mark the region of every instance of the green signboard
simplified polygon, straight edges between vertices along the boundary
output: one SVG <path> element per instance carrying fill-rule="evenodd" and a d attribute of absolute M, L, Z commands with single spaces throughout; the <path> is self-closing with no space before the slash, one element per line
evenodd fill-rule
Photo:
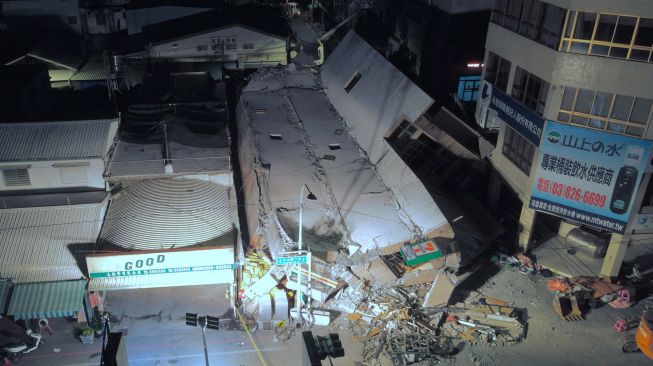
<path fill-rule="evenodd" d="M 303 264 L 307 263 L 307 255 L 300 255 L 298 256 L 280 257 L 276 258 L 275 264 L 278 265 L 299 264 Z"/>
<path fill-rule="evenodd" d="M 432 239 L 428 239 L 416 243 L 404 245 L 400 251 L 405 263 L 410 266 L 414 266 L 442 257 L 443 253 L 437 245 Z"/>

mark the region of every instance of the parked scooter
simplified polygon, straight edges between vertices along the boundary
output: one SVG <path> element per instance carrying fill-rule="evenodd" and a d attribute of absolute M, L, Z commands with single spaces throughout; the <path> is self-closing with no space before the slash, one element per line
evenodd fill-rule
<path fill-rule="evenodd" d="M 23 355 L 31 352 L 38 348 L 44 347 L 45 343 L 42 339 L 42 335 L 32 332 L 31 328 L 26 331 L 9 319 L 5 318 L 0 318 L 0 353 L 5 355 L 13 362 L 17 362 Z"/>

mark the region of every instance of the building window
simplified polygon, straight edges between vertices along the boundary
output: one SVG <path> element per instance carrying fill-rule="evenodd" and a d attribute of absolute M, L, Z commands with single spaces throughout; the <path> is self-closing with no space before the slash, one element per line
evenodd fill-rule
<path fill-rule="evenodd" d="M 26 167 L 21 169 L 1 169 L 4 185 L 8 187 L 19 186 L 26 186 L 31 185 L 30 177 L 29 175 L 29 171 Z"/>
<path fill-rule="evenodd" d="M 549 88 L 549 83 L 518 67 L 517 68 L 515 73 L 511 95 L 525 106 L 541 116 L 543 115 L 545 105 Z"/>
<path fill-rule="evenodd" d="M 485 70 L 484 79 L 492 84 L 499 89 L 505 92 L 507 89 L 508 80 L 510 73 L 511 63 L 505 59 L 489 51 L 485 66 L 486 64 Z"/>
<path fill-rule="evenodd" d="M 491 18 L 492 22 L 553 49 L 557 49 L 559 45 L 562 34 L 565 9 L 537 0 L 496 0 L 492 12 Z"/>
<path fill-rule="evenodd" d="M 355 72 L 354 74 L 345 85 L 344 88 L 347 93 L 349 93 L 360 79 L 361 78 L 361 74 L 359 72 Z"/>
<path fill-rule="evenodd" d="M 99 25 L 103 26 L 106 25 L 106 18 L 104 14 L 102 13 L 98 14 L 97 13 L 95 17 L 96 21 L 96 25 L 101 26 Z"/>
<path fill-rule="evenodd" d="M 653 19 L 627 15 L 611 14 L 577 11 L 568 11 L 565 20 L 565 29 L 559 51 L 633 60 L 637 61 L 652 62 L 651 53 L 653 46 Z"/>
<path fill-rule="evenodd" d="M 252 43 L 244 43 L 242 46 L 243 50 L 253 50 L 254 48 L 254 44 Z"/>
<path fill-rule="evenodd" d="M 467 102 L 476 101 L 478 98 L 478 94 L 480 87 L 480 76 L 462 76 L 459 78 L 457 95 L 459 99 L 463 102 Z"/>
<path fill-rule="evenodd" d="M 78 23 L 77 18 L 76 16 L 67 16 L 66 19 L 69 25 L 76 25 Z"/>
<path fill-rule="evenodd" d="M 208 46 L 206 45 L 197 45 L 197 51 L 206 51 L 208 50 Z"/>
<path fill-rule="evenodd" d="M 227 37 L 226 42 L 226 50 L 236 50 L 237 48 L 235 37 Z"/>
<path fill-rule="evenodd" d="M 558 116 L 558 121 L 639 137 L 644 136 L 645 128 L 651 118 L 651 112 L 653 108 L 653 100 L 598 91 L 568 87 L 564 87 L 564 92 Z"/>
<path fill-rule="evenodd" d="M 220 38 L 211 38 L 211 50 L 214 51 L 218 51 L 223 52 L 225 47 L 224 46 L 224 40 Z"/>
<path fill-rule="evenodd" d="M 417 130 L 417 128 L 409 122 L 404 119 L 397 128 L 388 139 L 398 145 L 403 145 L 403 142 L 409 140 L 414 135 Z"/>
<path fill-rule="evenodd" d="M 508 159 L 524 173 L 529 176 L 535 150 L 535 147 L 526 139 L 507 125 L 506 128 L 502 152 Z"/>

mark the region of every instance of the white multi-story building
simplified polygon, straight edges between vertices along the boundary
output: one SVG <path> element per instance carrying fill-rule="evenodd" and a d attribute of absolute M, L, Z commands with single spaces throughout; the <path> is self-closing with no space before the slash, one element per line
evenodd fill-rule
<path fill-rule="evenodd" d="M 121 53 L 133 62 L 140 60 L 163 60 L 180 63 L 219 63 L 229 68 L 256 68 L 266 66 L 286 65 L 288 61 L 289 39 L 291 32 L 287 21 L 283 16 L 280 8 L 251 5 L 246 5 L 227 10 L 218 9 L 190 15 L 143 27 L 143 32 L 130 35 Z"/>
<path fill-rule="evenodd" d="M 551 228 L 558 238 L 568 237 L 570 230 L 577 227 L 610 241 L 605 259 L 590 267 L 604 275 L 616 275 L 625 256 L 630 257 L 652 240 L 651 172 L 650 149 L 653 132 L 651 127 L 653 58 L 653 4 L 646 0 L 615 1 L 605 0 L 495 0 L 487 38 L 483 77 L 487 84 L 482 87 L 482 97 L 477 106 L 477 121 L 481 126 L 499 130 L 496 148 L 490 159 L 505 183 L 518 195 L 521 202 L 519 245 L 528 249 L 534 248 L 533 242 L 546 239 L 541 233 Z M 558 251 L 567 256 L 566 251 L 550 250 L 554 257 Z M 563 272 L 574 272 L 573 268 L 563 268 Z M 570 266 L 583 267 L 586 262 Z"/>

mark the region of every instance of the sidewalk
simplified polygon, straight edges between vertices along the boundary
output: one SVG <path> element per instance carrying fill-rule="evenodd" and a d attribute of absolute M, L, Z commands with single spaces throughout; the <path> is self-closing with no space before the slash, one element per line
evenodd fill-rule
<path fill-rule="evenodd" d="M 101 340 L 97 339 L 95 343 L 91 345 L 82 344 L 78 336 L 78 330 L 81 326 L 77 324 L 76 320 L 67 318 L 51 318 L 47 320 L 54 334 L 50 335 L 47 331 L 41 333 L 45 346 L 26 355 L 19 361 L 19 365 L 63 365 L 70 366 L 93 365 L 99 365 L 101 348 Z"/>

